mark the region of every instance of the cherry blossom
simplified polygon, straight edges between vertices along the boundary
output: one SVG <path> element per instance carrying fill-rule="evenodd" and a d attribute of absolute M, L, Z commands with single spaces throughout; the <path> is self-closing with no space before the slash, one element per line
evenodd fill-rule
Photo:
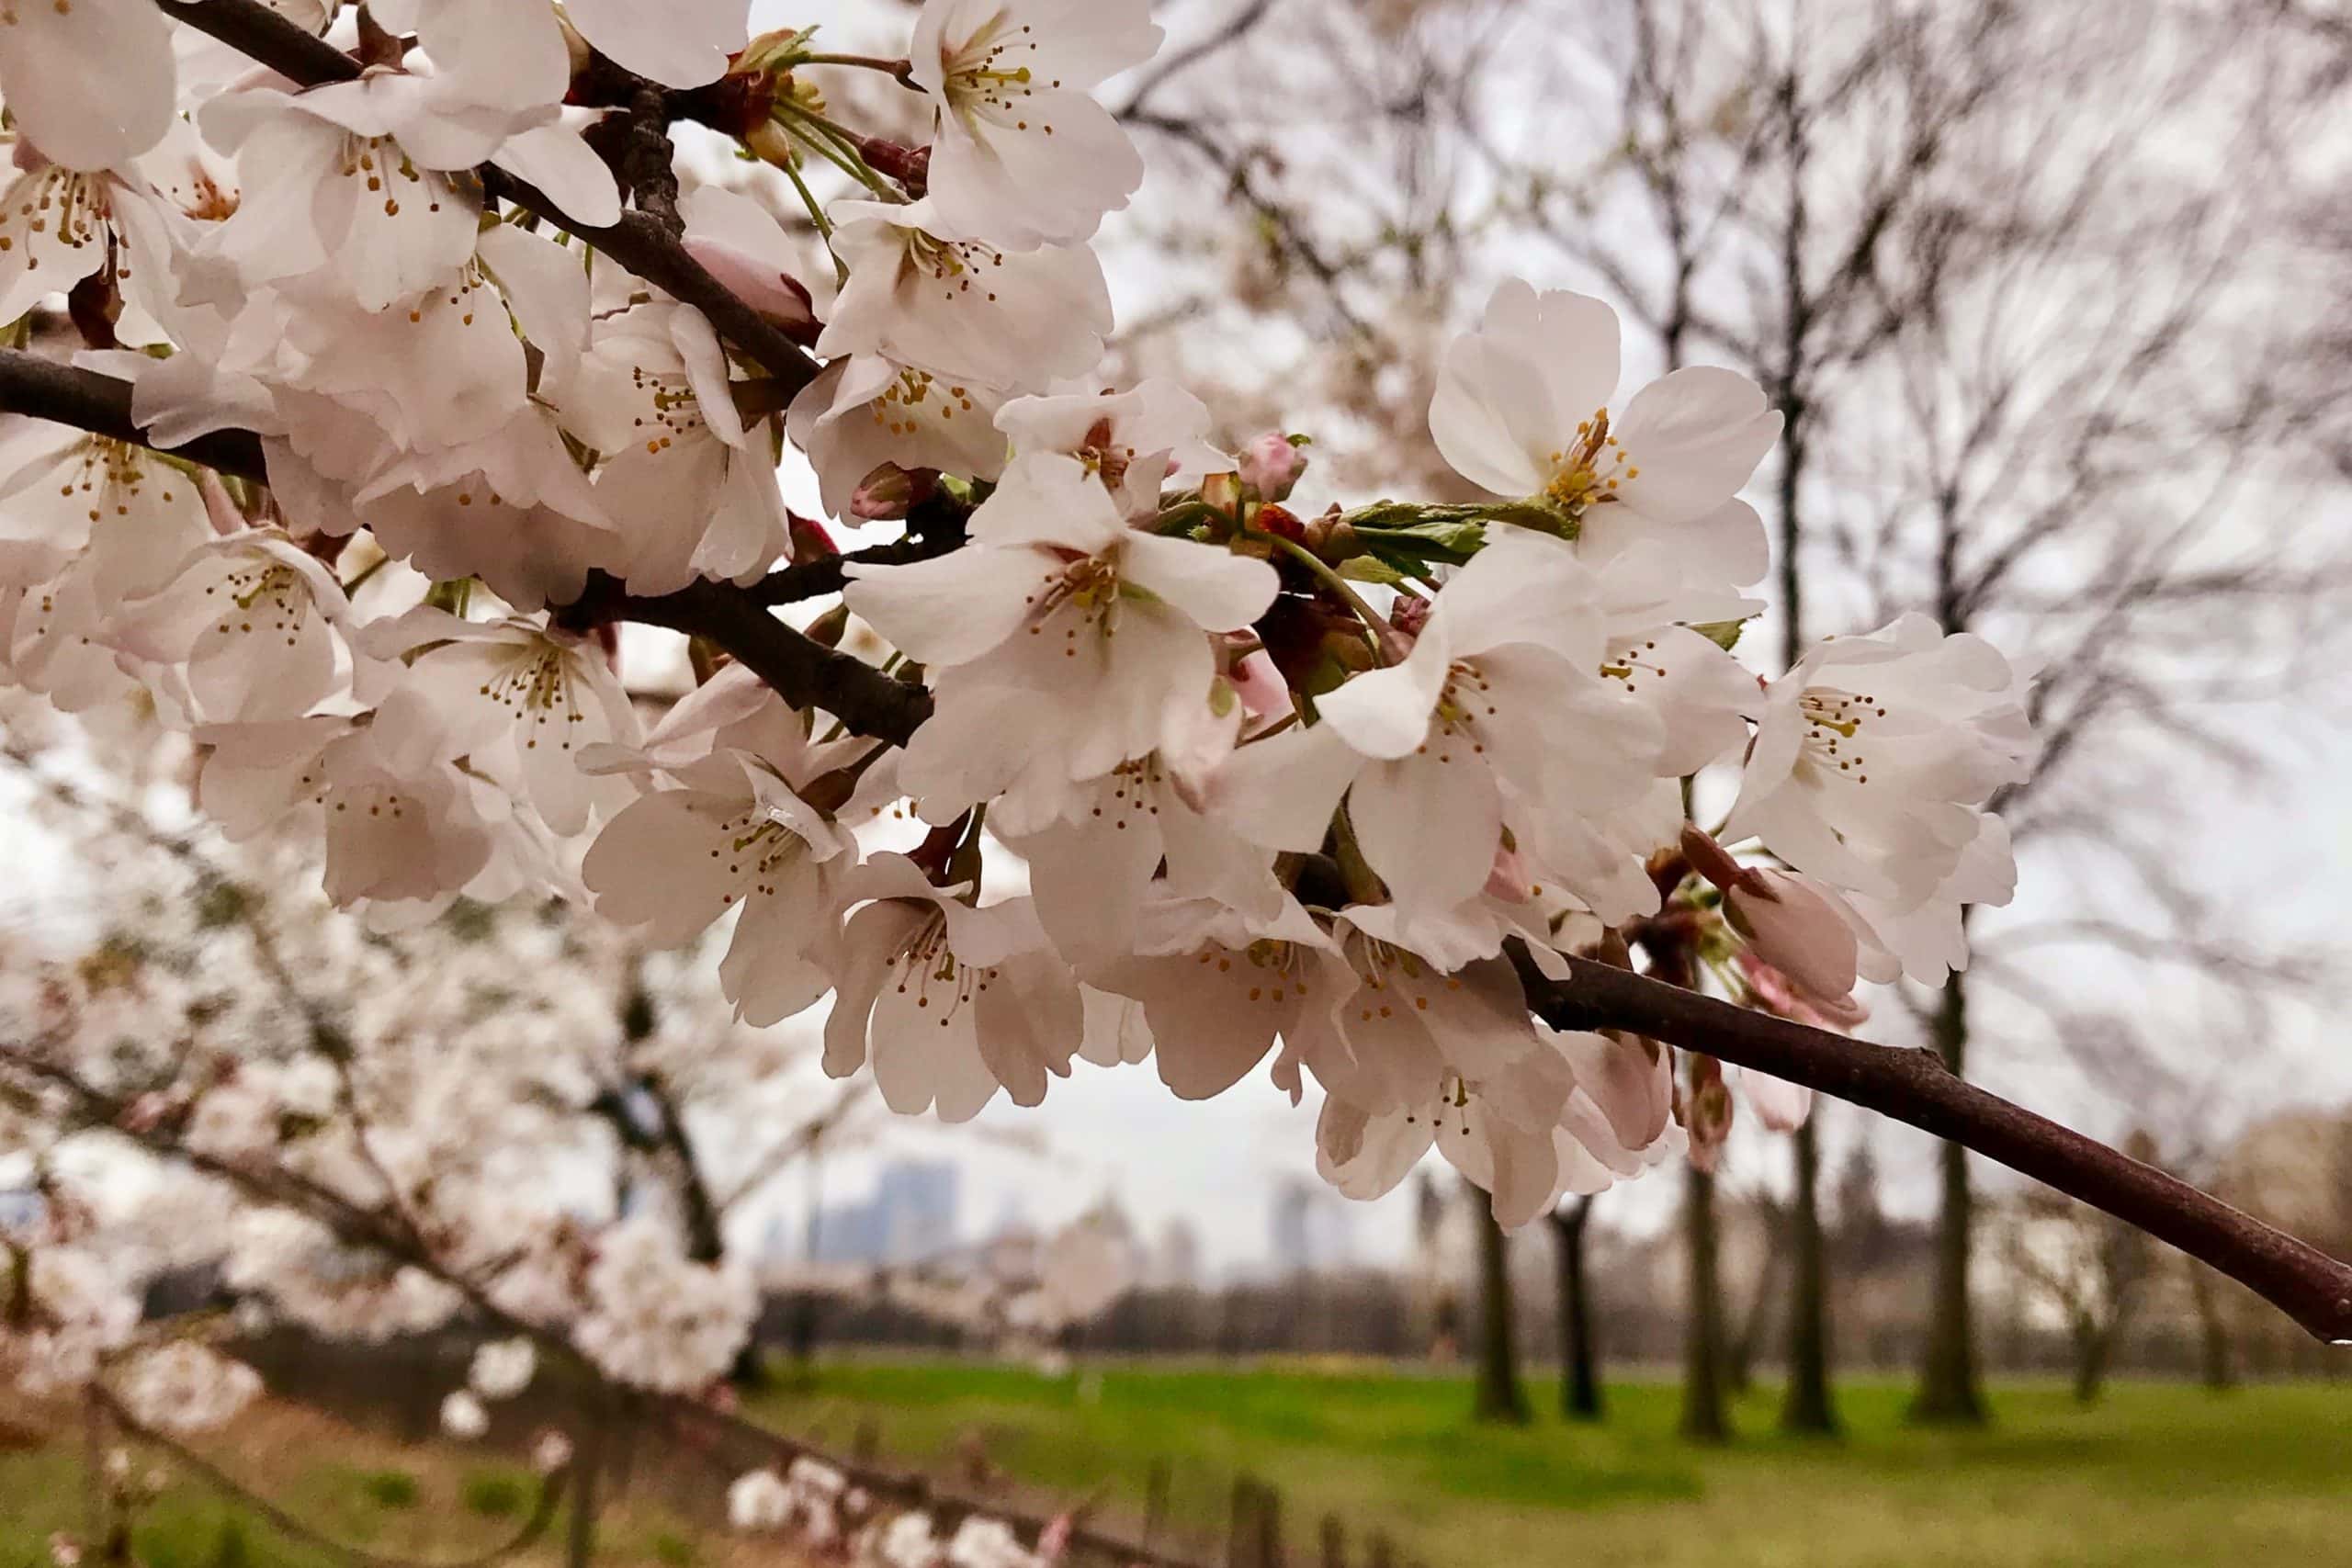
<path fill-rule="evenodd" d="M 968 1121 L 1002 1087 L 1016 1103 L 1033 1106 L 1044 1098 L 1048 1075 L 1067 1077 L 1083 1026 L 1077 980 L 1049 946 L 1031 904 L 1020 899 L 976 909 L 933 885 L 904 856 L 886 855 L 870 860 L 843 891 L 844 901 L 868 900 L 850 917 L 842 937 L 836 998 L 825 1027 L 825 1068 L 833 1077 L 847 1077 L 870 1060 L 876 1086 L 889 1108 L 906 1115 L 934 1110 L 944 1122 Z"/>
<path fill-rule="evenodd" d="M 564 402 L 565 425 L 609 456 L 596 484 L 598 506 L 622 529 L 624 563 L 619 570 L 634 591 L 650 594 L 675 591 L 697 576 L 750 581 L 790 550 L 789 526 L 763 423 L 747 421 L 737 406 L 724 351 L 701 313 L 678 304 L 639 305 L 599 323 L 576 389 Z"/>
<path fill-rule="evenodd" d="M 1655 908 L 1657 896 L 1638 866 L 1645 848 L 1623 843 L 1609 818 L 1637 800 L 1658 773 L 1662 727 L 1652 710 L 1600 674 L 1607 645 L 1592 576 L 1571 554 L 1533 536 L 1498 539 L 1447 583 L 1404 661 L 1358 676 L 1317 700 L 1321 724 L 1241 750 L 1216 781 L 1212 798 L 1241 831 L 1276 850 L 1317 850 L 1340 792 L 1362 854 L 1399 902 L 1415 910 L 1442 910 L 1467 900 L 1482 889 L 1506 829 L 1607 920 Z"/>
<path fill-rule="evenodd" d="M 1707 559 L 1736 585 L 1761 577 L 1767 559 L 1762 526 L 1754 511 L 1735 498 L 1777 436 L 1782 421 L 1752 383 L 1735 372 L 1707 366 L 1680 368 L 1635 394 L 1613 422 L 1607 408 L 1619 378 L 1619 333 L 1615 314 L 1604 301 L 1566 291 L 1538 291 L 1513 279 L 1495 289 L 1477 331 L 1456 337 L 1448 348 L 1430 412 L 1430 431 L 1442 454 L 1468 480 L 1500 495 L 1547 499 L 1576 533 L 1581 552 L 1600 560 L 1642 536 L 1670 540 L 1674 549 Z"/>
<path fill-rule="evenodd" d="M 148 0 L 67 0 L 66 4 L 28 2 L 0 10 L 0 93 L 18 128 L 51 158 L 74 169 L 95 171 L 119 165 L 155 144 L 168 130 L 175 100 L 171 24 Z"/>
<path fill-rule="evenodd" d="M 945 377 L 1011 389 L 1041 389 L 1055 378 L 1085 373 L 1095 365 L 1113 318 L 1101 263 L 1082 245 L 1012 252 L 948 226 L 928 198 L 910 204 L 836 203 L 834 247 L 851 271 L 815 347 L 825 357 L 872 353 Z"/>
<path fill-rule="evenodd" d="M 1874 634 L 1822 642 L 1769 691 L 1725 838 L 1757 837 L 1792 867 L 1903 920 L 1921 939 L 1896 955 L 1915 979 L 1939 980 L 1952 955 L 1939 933 L 1957 931 L 1961 901 L 2005 902 L 2015 875 L 2005 833 L 1981 809 L 1997 789 L 2024 777 L 2031 749 L 2018 672 L 1990 645 L 1970 634 L 1946 636 L 1923 616 L 1906 615 Z"/>
<path fill-rule="evenodd" d="M 1215 657 L 1204 633 L 1244 626 L 1269 604 L 1277 584 L 1269 566 L 1206 545 L 1128 528 L 1109 493 L 1078 460 L 1044 453 L 1019 462 L 968 524 L 974 547 L 938 560 L 895 567 L 854 567 L 845 603 L 910 656 L 937 671 L 937 713 L 908 749 L 899 779 L 935 821 L 991 795 L 1039 789 L 1059 798 L 1068 784 L 1097 778 L 1182 738 L 1216 679 Z"/>
<path fill-rule="evenodd" d="M 983 234 L 1013 250 L 1091 239 L 1105 211 L 1123 208 L 1144 177 L 1142 161 L 1114 118 L 1085 94 L 1109 75 L 1150 58 L 1163 36 L 1142 0 L 1104 0 L 1085 6 L 1057 0 L 927 0 L 910 51 L 913 78 L 939 104 L 929 180 L 944 220 L 962 233 Z"/>
<path fill-rule="evenodd" d="M 122 604 L 119 634 L 122 649 L 142 658 L 181 665 L 199 717 L 219 724 L 300 718 L 344 683 L 335 629 L 348 624 L 348 605 L 340 585 L 316 560 L 276 530 L 255 530 L 197 546 L 167 584 L 152 594 Z"/>
<path fill-rule="evenodd" d="M 591 778 L 578 764 L 589 746 L 635 746 L 639 738 L 636 716 L 599 647 L 526 621 L 468 622 L 428 606 L 370 628 L 362 643 L 378 659 L 411 655 L 405 677 L 377 712 L 375 739 L 402 766 L 418 766 L 469 757 L 471 764 L 528 800 L 551 830 L 566 836 L 582 831 L 600 801 L 608 813 L 626 804 L 630 792 L 621 780 Z"/>

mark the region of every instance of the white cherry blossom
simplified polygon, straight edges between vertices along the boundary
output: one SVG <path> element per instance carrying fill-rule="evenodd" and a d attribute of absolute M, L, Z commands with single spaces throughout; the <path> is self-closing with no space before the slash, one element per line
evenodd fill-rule
<path fill-rule="evenodd" d="M 1780 433 L 1782 418 L 1744 376 L 1714 367 L 1677 369 L 1634 395 L 1614 420 L 1607 411 L 1620 375 L 1619 329 L 1614 310 L 1598 299 L 1564 291 L 1539 292 L 1515 278 L 1496 288 L 1477 330 L 1456 337 L 1446 351 L 1429 418 L 1439 451 L 1464 479 L 1499 495 L 1546 498 L 1577 525 L 1579 552 L 1599 561 L 1643 536 L 1670 541 L 1672 548 L 1702 556 L 1732 584 L 1753 582 L 1764 573 L 1767 555 L 1761 522 L 1736 495 Z"/>
<path fill-rule="evenodd" d="M 777 481 L 765 422 L 748 423 L 737 407 L 724 351 L 702 314 L 681 304 L 641 304 L 599 323 L 576 390 L 562 401 L 564 425 L 608 457 L 595 487 L 601 510 L 621 531 L 624 576 L 634 592 L 673 592 L 699 576 L 749 582 L 790 551 L 789 524 Z"/>
<path fill-rule="evenodd" d="M 1905 615 L 1872 635 L 1823 641 L 1765 694 L 1756 739 L 1724 837 L 1755 836 L 1794 868 L 1844 892 L 1874 925 L 1872 910 L 1917 921 L 1925 940 L 1904 957 L 1915 979 L 1939 979 L 1951 953 L 1934 933 L 1955 932 L 1961 901 L 2005 901 L 2015 876 L 2005 833 L 1988 838 L 1984 806 L 2000 787 L 2024 778 L 2032 751 L 2018 671 L 1984 640 L 1968 634 L 1945 635 L 1923 615 Z"/>
<path fill-rule="evenodd" d="M 1011 252 L 948 226 L 928 198 L 914 203 L 841 202 L 833 206 L 835 250 L 851 271 L 815 347 L 822 357 L 870 353 L 941 376 L 1011 389 L 1041 389 L 1057 377 L 1079 375 L 1094 367 L 1113 319 L 1101 263 L 1084 245 Z"/>
<path fill-rule="evenodd" d="M 871 354 L 856 354 L 832 362 L 795 398 L 788 413 L 789 431 L 817 473 L 826 513 L 854 523 L 854 500 L 859 485 L 888 464 L 908 470 L 933 468 L 989 481 L 1001 477 L 1006 461 L 1006 438 L 992 423 L 1002 395 L 978 381 L 964 382 Z"/>
<path fill-rule="evenodd" d="M 516 619 L 471 623 L 429 607 L 368 628 L 362 646 L 377 659 L 411 657 L 392 694 L 378 707 L 375 739 L 401 766 L 420 766 L 463 758 L 531 803 L 550 829 L 564 836 L 582 832 L 598 807 L 608 816 L 632 796 L 624 780 L 583 774 L 579 761 L 590 745 L 636 746 L 639 732 L 634 711 L 598 644 Z"/>
<path fill-rule="evenodd" d="M 1143 0 L 927 0 L 910 52 L 913 78 L 938 104 L 928 182 L 944 217 L 957 231 L 986 236 L 1012 249 L 1081 242 L 1092 237 L 1104 212 L 1123 208 L 1144 176 L 1141 158 L 1110 113 L 1086 95 L 1105 78 L 1151 57 L 1163 37 Z"/>
<path fill-rule="evenodd" d="M 1321 724 L 1240 750 L 1214 783 L 1211 801 L 1239 830 L 1272 849 L 1318 850 L 1341 792 L 1363 858 L 1408 911 L 1430 912 L 1461 904 L 1483 888 L 1506 830 L 1608 921 L 1656 908 L 1657 896 L 1631 851 L 1620 845 L 1608 818 L 1638 799 L 1657 776 L 1662 724 L 1650 709 L 1600 673 L 1607 643 L 1592 576 L 1572 555 L 1537 536 L 1505 536 L 1449 581 L 1404 661 L 1358 676 L 1317 701 Z"/>
<path fill-rule="evenodd" d="M 349 607 L 339 583 L 317 560 L 277 530 L 255 530 L 197 546 L 167 584 L 152 595 L 124 603 L 119 619 L 119 646 L 140 658 L 183 666 L 199 717 L 218 724 L 300 718 L 345 682 L 337 630 L 348 626 Z"/>
<path fill-rule="evenodd" d="M 165 135 L 176 102 L 171 24 L 148 0 L 14 0 L 0 10 L 0 94 L 20 130 L 52 160 L 88 172 L 119 165 L 153 146 Z"/>
<path fill-rule="evenodd" d="M 893 567 L 854 566 L 844 601 L 893 643 L 936 671 L 937 711 L 909 747 L 899 776 L 932 820 L 944 820 L 971 802 L 1025 787 L 1061 798 L 1069 783 L 1094 779 L 1159 749 L 1180 750 L 1217 674 L 1205 633 L 1245 626 L 1267 607 L 1278 585 L 1271 567 L 1217 547 L 1128 527 L 1109 493 L 1079 461 L 1046 453 L 1017 463 L 968 524 L 973 546 L 936 560 Z"/>
<path fill-rule="evenodd" d="M 1050 947 L 1027 899 L 975 908 L 931 884 L 905 856 L 883 854 L 859 869 L 843 897 L 868 900 L 851 916 L 842 936 L 836 998 L 825 1027 L 824 1069 L 834 1077 L 847 1077 L 869 1061 L 886 1105 L 904 1115 L 935 1110 L 943 1122 L 967 1122 L 1002 1087 L 1018 1105 L 1041 1102 L 1049 1075 L 1067 1077 L 1084 1024 L 1077 980 Z"/>
<path fill-rule="evenodd" d="M 1024 397 L 1005 404 L 996 421 L 1018 455 L 1055 451 L 1081 462 L 1120 500 L 1123 513 L 1141 520 L 1158 512 L 1162 485 L 1178 473 L 1194 478 L 1232 469 L 1234 461 L 1207 442 L 1211 412 L 1195 396 L 1171 381 L 1152 378 L 1124 392 L 1082 393 Z"/>

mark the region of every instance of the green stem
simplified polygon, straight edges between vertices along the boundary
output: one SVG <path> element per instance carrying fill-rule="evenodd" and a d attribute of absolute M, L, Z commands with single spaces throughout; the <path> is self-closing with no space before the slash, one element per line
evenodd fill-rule
<path fill-rule="evenodd" d="M 850 270 L 832 247 L 833 228 L 799 171 L 795 161 L 784 164 L 783 171 L 799 197 L 824 243 L 836 269 L 837 286 L 846 286 Z"/>
<path fill-rule="evenodd" d="M 867 164 L 845 129 L 822 116 L 786 100 L 774 105 L 775 122 L 887 202 L 904 202 L 904 194 L 893 187 Z"/>
<path fill-rule="evenodd" d="M 1263 535 L 1271 543 L 1307 567 L 1325 585 L 1343 600 L 1362 621 L 1375 659 L 1384 663 L 1393 662 L 1402 655 L 1396 646 L 1396 634 L 1392 626 L 1356 592 L 1355 587 L 1305 546 L 1278 535 Z"/>

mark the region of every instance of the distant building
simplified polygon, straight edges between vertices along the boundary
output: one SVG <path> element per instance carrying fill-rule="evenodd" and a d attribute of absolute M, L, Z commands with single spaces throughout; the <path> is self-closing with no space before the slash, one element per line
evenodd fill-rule
<path fill-rule="evenodd" d="M 1147 1265 L 1145 1282 L 1151 1287 L 1164 1289 L 1193 1289 L 1202 1285 L 1202 1243 L 1197 1230 L 1189 1221 L 1178 1216 L 1168 1221 Z"/>
<path fill-rule="evenodd" d="M 1270 1268 L 1276 1276 L 1331 1269 L 1351 1262 L 1353 1255 L 1352 1218 L 1346 1201 L 1322 1183 L 1292 1177 L 1275 1185 L 1271 1198 L 1269 1216 Z"/>
<path fill-rule="evenodd" d="M 960 1171 L 953 1162 L 901 1159 L 883 1167 L 872 1195 L 864 1201 L 830 1206 L 822 1210 L 817 1230 L 817 1262 L 903 1265 L 929 1261 L 955 1249 L 959 1242 Z"/>

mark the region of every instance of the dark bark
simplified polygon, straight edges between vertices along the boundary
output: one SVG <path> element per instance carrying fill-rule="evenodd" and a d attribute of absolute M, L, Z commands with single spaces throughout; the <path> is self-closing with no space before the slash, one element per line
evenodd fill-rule
<path fill-rule="evenodd" d="M 1465 1185 L 1465 1199 L 1474 1208 L 1473 1222 L 1478 1235 L 1480 1325 L 1474 1412 L 1477 1420 L 1525 1424 L 1531 1416 L 1518 1372 L 1508 1258 L 1508 1237 L 1493 1218 L 1487 1193 Z"/>
<path fill-rule="evenodd" d="M 2221 1309 L 2221 1286 L 2218 1275 L 2199 1263 L 2188 1264 L 2189 1288 L 2198 1322 L 2200 1378 L 2203 1386 L 2215 1393 L 2227 1392 L 2237 1386 L 2229 1327 Z"/>
<path fill-rule="evenodd" d="M 1758 1204 L 1758 1213 L 1765 1234 L 1764 1249 L 1747 1303 L 1739 1315 L 1737 1332 L 1729 1339 L 1723 1378 L 1726 1391 L 1735 1395 L 1746 1394 L 1752 1386 L 1755 1366 L 1767 1332 L 1774 1323 L 1774 1296 L 1780 1285 L 1786 1255 L 1786 1229 L 1783 1213 L 1767 1199 Z"/>
<path fill-rule="evenodd" d="M 1987 1420 L 1976 1364 L 1970 1282 L 1973 1245 L 1973 1201 L 1964 1146 L 1948 1143 L 1939 1149 L 1941 1194 L 1929 1323 L 1919 1382 L 1910 1413 L 1913 1420 L 1928 1424 L 1980 1426 Z M 1949 975 L 1932 1028 L 1936 1050 L 1955 1078 L 1963 1075 L 1968 1031 L 1963 975 Z"/>
<path fill-rule="evenodd" d="M 2095 1405 L 2101 1395 L 2113 1337 L 2110 1328 L 2094 1321 L 2075 1324 L 2074 1335 L 2075 1361 L 2073 1370 L 2072 1391 L 2075 1403 L 2085 1407 Z"/>
<path fill-rule="evenodd" d="M 1782 1431 L 1833 1436 L 1839 1430 L 1830 1383 L 1830 1329 L 1826 1257 L 1819 1204 L 1818 1107 L 1792 1138 L 1795 1169 L 1795 1190 L 1790 1213 L 1789 1244 L 1792 1270 L 1791 1293 L 1786 1387 L 1780 1422 Z"/>
<path fill-rule="evenodd" d="M 1686 1170 L 1684 1214 L 1689 1262 L 1686 1346 L 1680 1432 L 1690 1441 L 1723 1444 L 1730 1439 L 1731 1428 L 1723 1383 L 1723 1337 L 1716 1212 L 1713 1176 L 1694 1167 Z"/>
<path fill-rule="evenodd" d="M 1605 1407 L 1599 1375 L 1585 1254 L 1586 1237 L 1594 1198 L 1583 1195 L 1564 1210 L 1555 1210 L 1548 1216 L 1554 1233 L 1562 1361 L 1562 1414 L 1570 1420 L 1599 1421 Z"/>

